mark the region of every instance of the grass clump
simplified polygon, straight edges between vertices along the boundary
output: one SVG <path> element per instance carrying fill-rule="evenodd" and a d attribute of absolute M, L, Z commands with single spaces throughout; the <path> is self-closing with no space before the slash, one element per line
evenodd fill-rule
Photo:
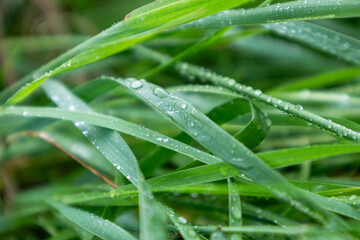
<path fill-rule="evenodd" d="M 193 0 L 160 0 L 145 5 L 146 0 L 123 4 L 113 0 L 104 6 L 64 3 L 36 5 L 43 11 L 48 27 L 38 35 L 27 37 L 25 30 L 11 34 L 10 28 L 18 28 L 27 23 L 5 22 L 2 46 L 8 53 L 2 66 L 2 90 L 0 94 L 0 135 L 1 197 L 0 235 L 2 239 L 290 239 L 359 239 L 360 214 L 359 169 L 360 136 L 359 87 L 360 37 L 356 30 L 359 26 L 360 2 L 354 0 L 260 1 L 232 0 L 215 1 Z M 72 30 L 69 21 L 79 16 L 80 11 L 95 31 L 89 32 L 80 24 Z M 123 19 L 98 34 L 93 33 L 120 19 L 111 9 L 124 8 Z M 52 21 L 48 14 L 51 8 L 56 12 L 57 21 Z M 6 3 L 10 10 L 20 8 L 15 3 Z M 63 13 L 65 8 L 71 10 L 72 18 Z M 58 34 L 50 37 L 49 30 Z M 4 20 L 11 18 L 5 13 Z"/>

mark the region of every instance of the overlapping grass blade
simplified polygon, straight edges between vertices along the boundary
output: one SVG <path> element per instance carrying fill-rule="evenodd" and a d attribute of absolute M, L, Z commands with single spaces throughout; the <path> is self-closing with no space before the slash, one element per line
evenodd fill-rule
<path fill-rule="evenodd" d="M 187 170 L 180 172 L 173 173 L 170 177 L 166 175 L 152 180 L 147 180 L 154 188 L 153 184 L 164 187 L 177 187 L 186 184 L 195 184 L 223 179 L 235 176 L 239 174 L 237 171 L 230 166 L 224 163 L 218 163 Z M 97 124 L 100 126 L 120 131 L 124 131 L 120 126 L 115 118 L 92 113 L 82 113 L 68 110 L 35 108 L 13 107 L 4 109 L 3 114 L 11 114 L 23 115 L 24 111 L 26 116 L 51 117 L 61 119 L 65 119 L 73 121 L 80 121 L 82 120 L 92 124 Z M 355 144 L 351 144 L 347 145 L 334 145 L 314 147 L 306 147 L 293 150 L 295 151 L 287 150 L 281 151 L 277 154 L 274 152 L 269 154 L 269 160 L 272 156 L 275 161 L 279 157 L 284 156 L 288 156 L 281 161 L 283 165 L 289 165 L 288 159 L 294 163 L 298 163 L 305 160 L 309 160 L 309 158 L 305 159 L 305 156 L 309 156 L 312 160 L 312 154 L 317 154 L 316 157 L 323 157 L 348 153 L 359 152 L 359 146 Z M 341 204 L 337 207 L 333 207 L 332 204 L 336 205 L 333 200 L 329 200 L 331 204 L 323 204 L 324 207 L 336 212 L 352 217 L 360 219 L 359 214 L 353 209 Z M 194 157 L 204 155 L 203 159 L 214 159 L 211 155 L 195 150 L 193 155 L 188 155 Z M 109 197 L 109 194 L 102 194 L 100 195 L 94 194 L 95 199 Z M 136 132 L 134 127 L 131 131 L 125 132 L 130 134 Z M 308 155 L 304 154 L 308 151 L 313 153 Z M 117 190 L 111 194 L 117 196 Z M 275 166 L 270 160 L 267 161 L 272 165 Z M 327 151 L 332 148 L 334 152 Z M 164 144 L 164 147 L 168 147 L 168 144 Z M 186 150 L 183 154 L 189 154 Z M 150 141 L 155 141 L 152 137 Z M 139 137 L 144 135 L 138 134 Z M 266 152 L 264 155 L 266 159 Z M 218 162 L 220 159 L 214 161 Z M 261 153 L 259 156 L 262 158 Z M 185 181 L 182 179 L 188 179 Z M 108 121 L 103 120 L 108 119 Z M 279 164 L 278 166 L 283 166 Z M 190 176 L 192 177 L 190 181 Z"/>
<path fill-rule="evenodd" d="M 269 120 L 260 109 L 256 107 L 248 100 L 240 98 L 236 98 L 217 107 L 210 111 L 207 116 L 217 124 L 221 125 L 243 114 L 250 113 L 252 117 L 250 122 L 241 130 L 235 134 L 236 138 L 249 148 L 253 148 L 260 144 L 265 137 L 269 129 Z M 145 175 L 150 173 L 163 163 L 174 153 L 165 148 L 158 148 L 143 159 L 140 164 L 145 174 Z M 173 139 L 175 139 L 187 144 L 191 142 L 192 138 L 185 133 L 181 133 Z"/>
<path fill-rule="evenodd" d="M 145 40 L 168 29 L 199 18 L 245 3 L 247 0 L 218 1 L 214 0 L 209 1 L 199 0 L 187 0 L 185 1 L 173 0 L 167 1 L 158 1 L 134 11 L 123 21 L 116 24 L 99 34 L 74 48 L 58 58 L 50 62 L 34 73 L 34 81 L 25 85 L 14 94 L 7 102 L 7 104 L 15 104 L 23 99 L 38 87 L 47 79 L 61 73 L 99 60 L 126 49 L 135 44 Z M 23 81 L 28 82 L 32 80 L 32 76 Z"/>
<path fill-rule="evenodd" d="M 139 189 L 139 201 L 141 228 L 141 238 L 143 239 L 151 237 L 151 239 L 165 239 L 164 224 L 164 214 L 155 201 L 152 195 L 150 188 L 145 182 L 144 178 L 138 166 L 136 158 L 126 143 L 119 134 L 108 129 L 104 129 L 82 122 L 75 122 L 75 126 L 79 129 L 106 158 L 110 162 L 134 185 Z M 50 80 L 43 86 L 45 91 L 51 99 L 54 102 L 62 108 L 73 110 L 81 110 L 86 112 L 90 112 L 94 111 L 83 102 L 72 94 L 63 86 L 60 83 Z"/>
<path fill-rule="evenodd" d="M 288 22 L 284 23 L 268 24 L 264 26 L 269 29 L 269 30 L 279 35 L 302 43 L 319 50 L 356 65 L 360 65 L 360 40 L 351 37 L 335 31 L 329 29 L 313 23 L 299 21 L 297 22 Z"/>
<path fill-rule="evenodd" d="M 233 79 L 219 75 L 211 71 L 191 64 L 179 62 L 174 67 L 180 72 L 195 77 L 209 81 L 217 85 L 231 89 L 242 95 L 261 102 L 278 109 L 321 128 L 329 131 L 340 137 L 343 137 L 352 140 L 360 141 L 360 134 L 339 124 L 335 123 L 309 111 L 304 110 L 302 106 L 289 103 L 265 94 L 261 90 L 257 89 L 256 90 L 249 86 L 246 86 L 238 83 Z M 160 62 L 167 61 L 172 58 L 168 56 L 147 48 L 137 46 L 136 50 L 140 52 L 145 56 Z"/>
<path fill-rule="evenodd" d="M 54 108 L 26 107 L 10 107 L 4 109 L 2 115 L 12 115 L 42 118 L 53 118 L 78 122 L 82 121 L 99 126 L 122 132 L 173 150 L 208 164 L 217 163 L 221 162 L 221 160 L 215 156 L 209 154 L 186 145 L 179 142 L 173 142 L 178 144 L 179 148 L 174 148 L 171 144 L 167 144 L 162 141 L 156 140 L 156 138 L 167 138 L 169 143 L 176 141 L 169 137 L 134 124 L 133 125 L 120 119 L 96 113 L 91 113 L 79 112 Z M 327 144 L 323 145 L 313 146 L 295 148 L 258 153 L 257 155 L 273 167 L 280 167 L 292 165 L 305 161 L 351 153 L 356 153 L 360 152 L 360 146 L 357 144 Z"/>
<path fill-rule="evenodd" d="M 292 1 L 283 3 L 279 3 L 264 7 L 259 8 L 224 11 L 184 25 L 179 28 L 192 28 L 215 27 L 219 27 L 239 25 L 249 25 L 270 23 L 290 21 L 319 19 L 324 18 L 347 18 L 360 16 L 360 3 L 356 0 L 324 0 L 320 1 L 314 0 L 308 0 L 304 1 Z"/>
<path fill-rule="evenodd" d="M 117 225 L 111 222 L 93 214 L 82 210 L 64 205 L 59 203 L 53 202 L 47 202 L 52 208 L 56 209 L 59 213 L 72 222 L 89 232 L 93 234 L 102 239 L 107 240 L 124 239 L 135 240 L 136 238 L 126 231 Z"/>
<path fill-rule="evenodd" d="M 343 223 L 328 212 L 322 210 L 309 193 L 304 192 L 289 183 L 278 173 L 274 171 L 252 152 L 247 148 L 206 117 L 189 103 L 168 93 L 158 86 L 148 83 L 143 80 L 125 79 L 127 80 L 117 80 L 132 92 L 146 101 L 146 102 L 179 125 L 180 127 L 210 151 L 217 155 L 240 172 L 244 174 L 255 182 L 267 188 L 278 198 L 287 202 L 299 210 L 323 223 L 330 221 L 333 224 L 339 224 L 344 226 Z"/>

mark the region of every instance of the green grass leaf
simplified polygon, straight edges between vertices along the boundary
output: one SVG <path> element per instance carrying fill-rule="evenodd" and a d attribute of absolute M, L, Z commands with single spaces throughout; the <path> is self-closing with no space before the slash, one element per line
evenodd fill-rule
<path fill-rule="evenodd" d="M 146 40 L 166 30 L 181 24 L 245 3 L 248 0 L 229 0 L 220 2 L 213 0 L 209 1 L 199 0 L 187 0 L 185 1 L 173 0 L 167 1 L 158 1 L 134 11 L 129 14 L 127 18 L 83 43 L 78 45 L 74 48 L 63 55 L 55 59 L 44 66 L 34 74 L 34 80 L 28 78 L 25 82 L 32 81 L 19 89 L 6 103 L 8 105 L 16 104 L 27 96 L 43 83 L 47 79 L 56 75 L 87 64 L 92 63 L 126 49 L 133 45 Z"/>
<path fill-rule="evenodd" d="M 62 215 L 69 220 L 87 231 L 97 236 L 102 239 L 107 240 L 124 239 L 135 240 L 136 238 L 126 231 L 117 225 L 111 222 L 93 214 L 85 211 L 54 202 L 47 202 L 50 206 L 56 210 Z"/>

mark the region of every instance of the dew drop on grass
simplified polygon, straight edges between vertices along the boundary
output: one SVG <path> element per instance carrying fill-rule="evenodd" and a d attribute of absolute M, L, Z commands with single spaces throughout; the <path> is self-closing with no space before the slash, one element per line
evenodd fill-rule
<path fill-rule="evenodd" d="M 182 105 L 181 103 L 181 108 L 184 109 L 186 109 L 187 106 L 184 102 Z"/>
<path fill-rule="evenodd" d="M 263 92 L 259 89 L 256 89 L 258 90 L 254 90 L 256 91 L 254 92 L 256 96 L 260 96 L 262 93 Z"/>
<path fill-rule="evenodd" d="M 168 95 L 166 91 L 160 88 L 156 88 L 154 91 L 154 94 L 160 98 L 164 98 L 168 97 Z"/>
<path fill-rule="evenodd" d="M 144 84 L 140 81 L 136 80 L 137 81 L 133 81 L 131 84 L 131 88 L 136 89 L 138 89 L 142 87 L 143 85 Z"/>
<path fill-rule="evenodd" d="M 188 233 L 190 237 L 195 238 L 197 237 L 197 233 L 193 230 L 192 229 L 188 230 Z"/>
<path fill-rule="evenodd" d="M 178 217 L 177 221 L 181 224 L 186 224 L 187 222 L 187 221 L 184 217 L 180 216 L 181 217 Z"/>
<path fill-rule="evenodd" d="M 232 158 L 232 161 L 237 162 L 241 162 L 245 159 L 241 158 Z"/>
<path fill-rule="evenodd" d="M 357 196 L 355 195 L 351 195 L 353 196 L 350 196 L 349 200 L 351 201 L 357 199 Z"/>
<path fill-rule="evenodd" d="M 303 106 L 299 104 L 297 104 L 296 107 L 296 109 L 301 110 L 303 110 Z"/>
<path fill-rule="evenodd" d="M 196 138 L 197 136 L 198 138 L 199 134 L 198 132 L 194 132 L 193 134 Z"/>

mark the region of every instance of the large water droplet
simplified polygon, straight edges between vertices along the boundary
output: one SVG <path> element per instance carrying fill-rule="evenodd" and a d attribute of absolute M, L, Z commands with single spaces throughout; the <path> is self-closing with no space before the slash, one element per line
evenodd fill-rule
<path fill-rule="evenodd" d="M 177 219 L 180 224 L 186 224 L 187 222 L 187 221 L 184 217 L 180 216 L 181 217 L 177 217 L 179 218 Z"/>
<path fill-rule="evenodd" d="M 137 81 L 133 81 L 131 84 L 131 88 L 136 89 L 138 89 L 142 87 L 143 85 L 144 84 L 140 81 L 136 80 Z"/>
<path fill-rule="evenodd" d="M 154 91 L 154 94 L 160 98 L 164 98 L 168 97 L 168 93 L 164 90 L 160 88 L 156 88 Z"/>
<path fill-rule="evenodd" d="M 233 218 L 237 220 L 241 219 L 241 210 L 239 206 L 235 205 L 236 206 L 231 207 L 231 214 Z"/>

